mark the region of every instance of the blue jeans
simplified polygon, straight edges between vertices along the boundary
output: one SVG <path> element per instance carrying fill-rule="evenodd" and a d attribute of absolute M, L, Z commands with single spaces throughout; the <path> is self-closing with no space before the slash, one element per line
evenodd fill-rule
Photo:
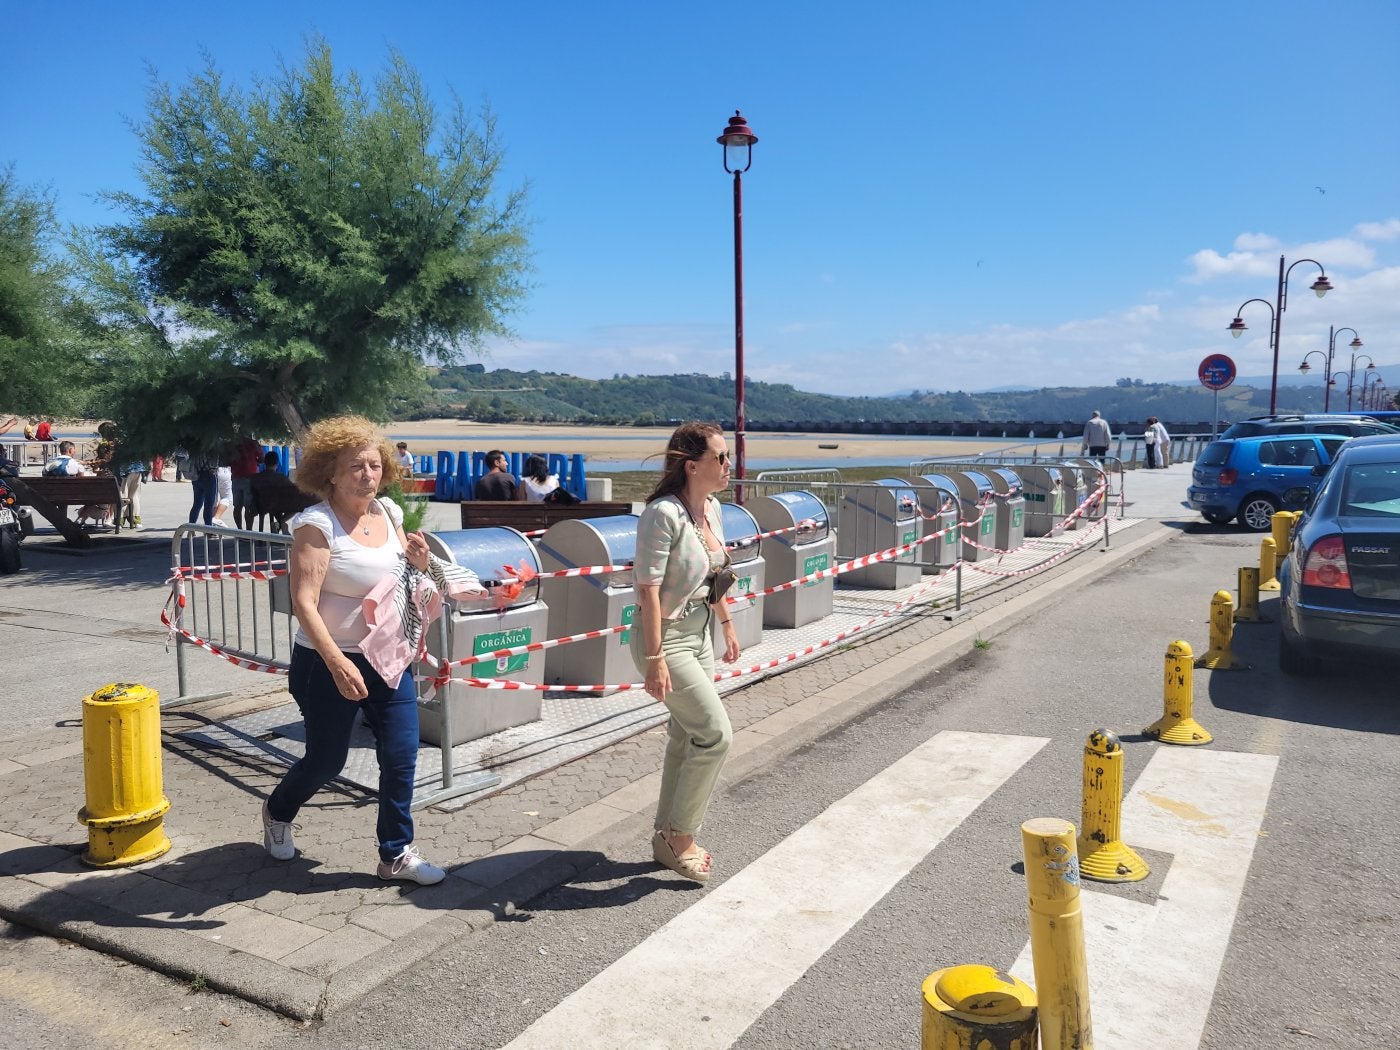
<path fill-rule="evenodd" d="M 406 670 L 394 687 L 388 686 L 359 653 L 345 653 L 360 671 L 369 694 L 363 701 L 346 700 L 340 693 L 322 656 L 312 648 L 295 644 L 289 674 L 289 688 L 303 716 L 306 734 L 306 754 L 284 777 L 266 802 L 272 820 L 292 822 L 302 805 L 344 769 L 356 716 L 363 711 L 376 739 L 376 750 L 380 772 L 377 836 L 381 861 L 393 861 L 413 839 L 411 807 L 419 734 L 418 711 L 413 676 Z"/>
<path fill-rule="evenodd" d="M 188 519 L 189 523 L 195 523 L 202 511 L 203 523 L 210 526 L 213 522 L 213 515 L 216 503 L 217 489 L 217 476 L 214 471 L 201 470 L 192 478 L 193 501 Z"/>

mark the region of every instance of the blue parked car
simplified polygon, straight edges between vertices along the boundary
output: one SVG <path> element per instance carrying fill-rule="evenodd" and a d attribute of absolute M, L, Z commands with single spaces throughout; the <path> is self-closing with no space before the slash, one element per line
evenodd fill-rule
<path fill-rule="evenodd" d="M 1342 435 L 1314 434 L 1290 434 L 1219 440 L 1209 443 L 1195 462 L 1186 503 L 1213 524 L 1225 524 L 1237 517 L 1240 525 L 1252 531 L 1268 531 L 1274 512 L 1284 506 L 1285 492 L 1302 488 L 1314 491 L 1321 480 L 1312 468 L 1329 465 L 1349 438 Z"/>
<path fill-rule="evenodd" d="M 1400 437 L 1366 437 L 1348 443 L 1326 475 L 1294 532 L 1291 550 L 1280 575 L 1281 605 L 1280 669 L 1289 674 L 1306 674 L 1318 669 L 1319 658 L 1342 657 L 1358 662 L 1400 657 Z"/>

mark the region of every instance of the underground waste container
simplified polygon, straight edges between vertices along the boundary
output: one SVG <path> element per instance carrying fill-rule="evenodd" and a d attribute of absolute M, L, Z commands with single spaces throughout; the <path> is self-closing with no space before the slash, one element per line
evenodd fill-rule
<path fill-rule="evenodd" d="M 1017 467 L 1017 472 L 1022 480 L 1025 505 L 1024 531 L 1027 537 L 1052 537 L 1062 534 L 1065 509 L 1065 496 L 1059 467 L 1049 465 L 1024 465 Z"/>
<path fill-rule="evenodd" d="M 763 532 L 783 531 L 760 541 L 765 567 L 773 570 L 772 586 L 832 568 L 836 543 L 831 533 L 829 515 L 822 501 L 810 492 L 792 491 L 750 499 L 746 506 Z M 764 607 L 763 624 L 770 627 L 796 628 L 828 616 L 832 613 L 835 577 L 827 577 L 767 596 Z"/>
<path fill-rule="evenodd" d="M 445 612 L 449 661 L 545 640 L 550 611 L 540 599 L 539 580 L 532 580 L 511 601 L 466 601 L 450 604 Z M 491 690 L 454 681 L 420 708 L 420 735 L 425 742 L 442 745 L 442 702 L 450 704 L 451 746 L 540 719 L 543 694 L 538 690 Z M 483 582 L 509 580 L 503 566 L 539 571 L 540 564 L 534 548 L 519 531 L 501 526 L 424 534 L 432 552 L 443 559 L 474 571 Z M 454 678 L 501 679 L 539 684 L 544 682 L 544 653 L 537 651 L 451 669 Z M 440 655 L 440 633 L 435 623 L 427 632 L 429 654 L 435 661 Z M 492 587 L 493 597 L 502 592 Z"/>
<path fill-rule="evenodd" d="M 962 520 L 968 524 L 963 526 L 961 556 L 967 563 L 982 560 L 995 556 L 997 529 L 1000 512 L 998 501 L 994 497 L 995 490 L 990 479 L 979 471 L 956 469 L 949 469 L 947 475 L 957 487 L 961 502 Z"/>
<path fill-rule="evenodd" d="M 1009 551 L 1020 547 L 1024 542 L 1024 515 L 1025 503 L 1020 477 L 1012 470 L 1005 468 L 990 468 L 985 472 L 993 486 L 998 509 L 995 546 L 1000 550 Z"/>
<path fill-rule="evenodd" d="M 911 479 L 922 510 L 924 537 L 934 533 L 940 534 L 922 546 L 920 560 L 924 574 L 935 574 L 954 566 L 961 556 L 961 530 L 957 527 L 960 519 L 961 505 L 957 484 L 948 476 L 941 474 L 927 474 Z"/>
<path fill-rule="evenodd" d="M 637 515 L 624 515 L 559 521 L 548 528 L 537 544 L 544 572 L 592 566 L 621 566 L 621 571 L 543 580 L 543 596 L 550 609 L 549 632 L 551 639 L 624 625 L 627 630 L 553 648 L 545 652 L 545 680 L 552 684 L 582 685 L 635 683 L 641 680 L 630 654 L 631 630 L 639 628 L 632 570 L 636 549 Z"/>
<path fill-rule="evenodd" d="M 741 647 L 748 648 L 761 643 L 766 597 L 761 595 L 766 586 L 766 567 L 758 537 L 760 529 L 754 516 L 744 507 L 729 503 L 720 503 L 721 525 L 736 580 L 726 597 L 740 599 L 747 595 L 760 595 L 755 598 L 730 602 L 727 607 L 734 621 L 737 637 Z M 722 626 L 717 617 L 711 625 L 717 658 L 723 651 Z"/>
<path fill-rule="evenodd" d="M 917 499 L 909 481 L 902 479 L 881 479 L 868 484 L 848 487 L 840 507 L 837 547 L 839 560 L 845 561 L 915 542 L 919 537 L 921 526 Z M 902 589 L 918 582 L 922 572 L 916 561 L 918 551 L 916 547 L 896 557 L 844 573 L 840 580 L 845 586 L 886 589 Z"/>

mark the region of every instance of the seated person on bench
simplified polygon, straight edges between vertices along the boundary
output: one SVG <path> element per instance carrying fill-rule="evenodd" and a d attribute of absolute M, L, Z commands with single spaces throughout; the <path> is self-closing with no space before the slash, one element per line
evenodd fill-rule
<path fill-rule="evenodd" d="M 72 454 L 75 450 L 75 444 L 70 440 L 64 440 L 58 444 L 58 454 L 46 463 L 43 472 L 43 476 L 94 476 L 92 472 L 79 461 L 74 458 Z"/>

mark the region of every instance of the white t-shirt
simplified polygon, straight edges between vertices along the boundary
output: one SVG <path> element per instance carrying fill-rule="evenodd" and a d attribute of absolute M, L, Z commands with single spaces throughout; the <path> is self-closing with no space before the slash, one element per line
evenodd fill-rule
<path fill-rule="evenodd" d="M 402 522 L 402 510 L 393 502 L 377 499 L 371 503 L 370 513 L 388 513 L 390 527 L 387 542 L 378 548 L 365 547 L 342 528 L 338 519 L 327 503 L 318 503 L 290 518 L 289 527 L 293 536 L 301 527 L 315 527 L 325 535 L 330 546 L 330 560 L 321 590 L 318 610 L 336 646 L 344 651 L 356 651 L 369 631 L 364 619 L 362 601 L 368 594 L 396 565 L 403 552 L 397 531 Z M 314 647 L 299 625 L 295 639 L 296 643 L 308 647 Z"/>
<path fill-rule="evenodd" d="M 407 474 L 411 475 L 414 470 L 414 458 L 412 454 L 406 450 L 397 453 L 396 459 L 398 464 Z"/>
<path fill-rule="evenodd" d="M 525 490 L 527 502 L 543 502 L 547 495 L 559 487 L 559 480 L 557 475 L 549 474 L 544 482 L 538 482 L 527 476 L 522 476 L 521 481 Z"/>

